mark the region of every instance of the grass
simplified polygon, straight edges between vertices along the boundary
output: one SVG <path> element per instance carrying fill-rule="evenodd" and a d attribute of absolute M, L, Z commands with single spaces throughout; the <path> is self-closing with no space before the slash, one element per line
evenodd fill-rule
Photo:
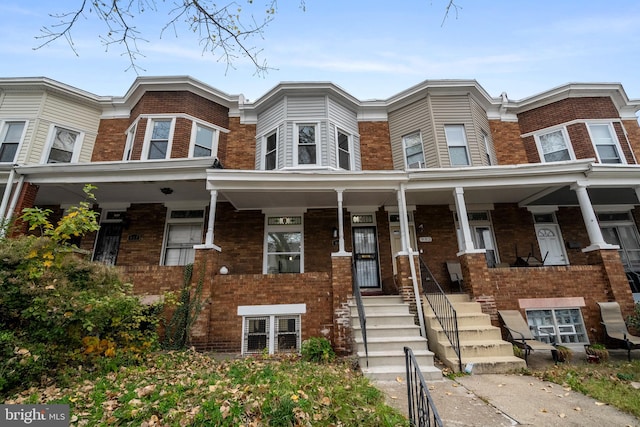
<path fill-rule="evenodd" d="M 596 364 L 560 364 L 533 374 L 545 380 L 560 384 L 617 408 L 640 418 L 640 390 L 633 387 L 632 383 L 640 383 L 640 360 L 632 360 L 631 362 L 621 361 Z"/>
<path fill-rule="evenodd" d="M 384 395 L 347 363 L 320 364 L 302 361 L 296 356 L 275 359 L 249 358 L 219 361 L 206 354 L 188 351 L 150 354 L 142 366 L 124 367 L 105 374 L 85 373 L 67 373 L 63 386 L 50 382 L 42 387 L 33 387 L 4 398 L 5 403 L 61 403 L 70 404 L 71 426 L 118 425 L 196 426 L 295 426 L 302 425 L 325 426 L 408 426 L 408 421 L 400 413 L 384 404 Z"/>

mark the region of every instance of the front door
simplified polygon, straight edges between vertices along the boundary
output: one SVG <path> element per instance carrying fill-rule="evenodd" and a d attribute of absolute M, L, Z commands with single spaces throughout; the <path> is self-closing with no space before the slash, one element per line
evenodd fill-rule
<path fill-rule="evenodd" d="M 547 224 L 536 224 L 535 227 L 542 258 L 544 265 L 566 265 L 567 261 L 561 237 L 559 228 L 557 224 L 545 223 Z"/>
<path fill-rule="evenodd" d="M 355 282 L 361 288 L 376 288 L 380 287 L 379 276 L 378 251 L 377 250 L 376 227 L 371 226 L 367 227 L 353 227 L 353 247 L 355 267 Z"/>
<path fill-rule="evenodd" d="M 122 229 L 122 223 L 102 223 L 100 229 L 95 250 L 94 261 L 101 262 L 110 265 L 115 265 L 118 253 L 118 252 Z"/>

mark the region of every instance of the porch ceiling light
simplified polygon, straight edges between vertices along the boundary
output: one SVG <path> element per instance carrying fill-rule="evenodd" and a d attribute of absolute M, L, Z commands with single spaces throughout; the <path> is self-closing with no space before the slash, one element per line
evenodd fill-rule
<path fill-rule="evenodd" d="M 173 189 L 169 187 L 164 187 L 159 190 L 163 193 L 163 194 L 168 195 L 173 193 Z"/>

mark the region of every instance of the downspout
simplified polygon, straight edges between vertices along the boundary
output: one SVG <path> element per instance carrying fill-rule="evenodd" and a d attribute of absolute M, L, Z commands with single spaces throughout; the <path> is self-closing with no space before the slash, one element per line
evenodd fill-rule
<path fill-rule="evenodd" d="M 402 249 L 406 249 L 408 253 L 409 262 L 414 293 L 420 326 L 421 336 L 426 337 L 427 336 L 424 321 L 424 315 L 422 307 L 417 277 L 415 262 L 413 254 L 413 250 L 410 246 L 410 236 L 408 224 L 406 203 L 405 190 L 405 184 L 401 184 L 399 192 L 399 210 L 401 226 L 404 236 L 404 241 L 407 242 L 407 247 Z"/>

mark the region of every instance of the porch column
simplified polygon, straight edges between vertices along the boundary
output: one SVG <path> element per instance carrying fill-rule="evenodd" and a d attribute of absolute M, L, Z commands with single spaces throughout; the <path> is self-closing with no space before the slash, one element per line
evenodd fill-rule
<path fill-rule="evenodd" d="M 580 208 L 590 241 L 590 245 L 582 250 L 583 252 L 587 252 L 600 249 L 619 249 L 618 245 L 610 245 L 605 242 L 600 228 L 598 223 L 597 218 L 588 194 L 586 185 L 578 183 L 571 185 L 570 189 L 576 192 Z"/>
<path fill-rule="evenodd" d="M 406 188 L 405 184 L 401 184 L 398 193 L 398 200 L 402 240 L 403 251 L 406 251 L 408 257 L 414 294 L 416 306 L 422 336 L 426 338 L 426 330 L 424 320 L 424 315 L 422 309 L 421 293 L 419 289 L 414 254 L 413 250 L 408 243 L 410 240 L 406 202 L 405 190 Z"/>
<path fill-rule="evenodd" d="M 456 187 L 453 192 L 458 220 L 462 233 L 462 240 L 458 242 L 459 244 L 460 253 L 465 253 L 474 252 L 475 250 L 474 244 L 472 238 L 464 197 L 464 189 L 461 187 Z"/>
<path fill-rule="evenodd" d="M 339 244 L 339 249 L 338 254 L 346 254 L 345 248 L 344 235 L 344 225 L 343 202 L 343 195 L 344 189 L 336 189 L 337 196 L 338 210 L 338 222 Z"/>
<path fill-rule="evenodd" d="M 5 218 L 10 219 L 12 218 L 22 190 L 25 178 L 25 175 L 21 175 L 17 182 L 15 191 L 10 203 L 8 211 Z"/>
<path fill-rule="evenodd" d="M 15 175 L 15 169 L 11 167 L 11 169 L 6 185 L 2 199 L 0 203 L 0 228 L 4 225 L 6 219 L 9 219 L 8 215 L 6 215 L 8 202 L 9 202 L 10 195 L 13 188 L 13 182 Z M 3 233 L 5 231 L 0 231 Z"/>
<path fill-rule="evenodd" d="M 215 216 L 217 200 L 218 190 L 210 190 L 210 201 L 208 222 L 207 227 L 207 231 L 204 245 L 195 245 L 194 248 L 197 249 L 215 249 L 221 252 L 221 248 L 214 244 L 214 232 Z"/>

